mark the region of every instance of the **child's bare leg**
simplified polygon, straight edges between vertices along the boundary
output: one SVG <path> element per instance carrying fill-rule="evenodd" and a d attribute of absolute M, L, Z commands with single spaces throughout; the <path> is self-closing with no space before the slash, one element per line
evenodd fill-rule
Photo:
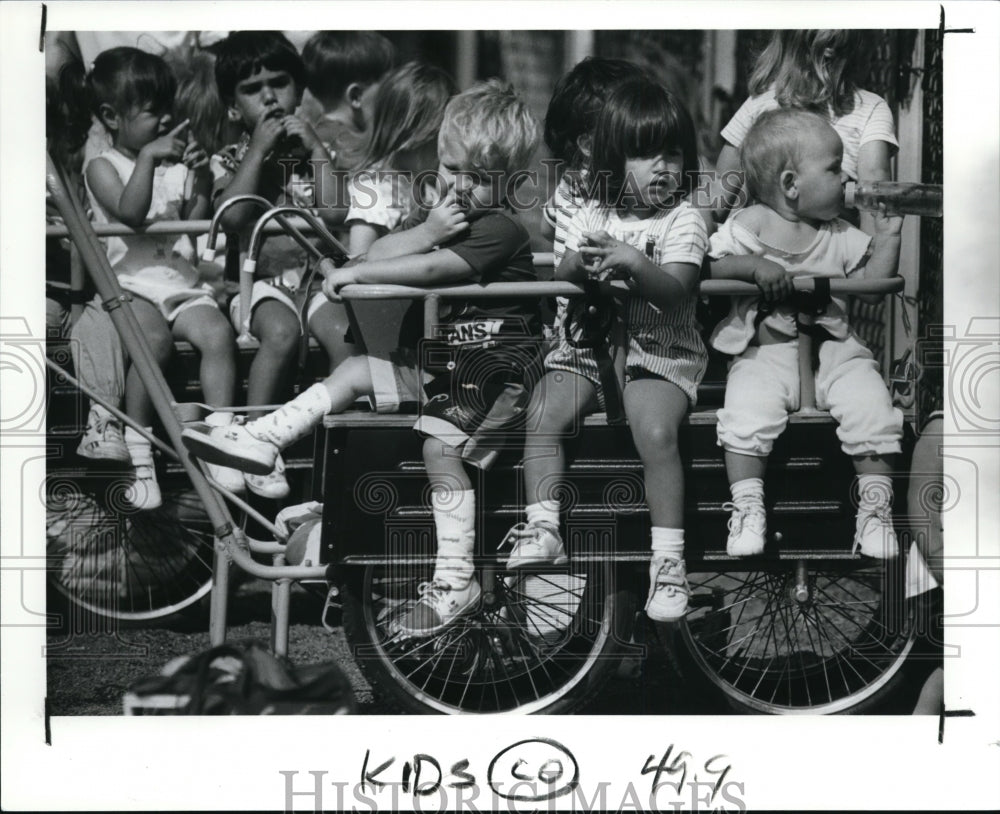
<path fill-rule="evenodd" d="M 859 475 L 880 475 L 891 476 L 895 471 L 896 455 L 868 455 L 866 456 L 853 456 L 852 459 L 856 473 Z"/>
<path fill-rule="evenodd" d="M 690 405 L 686 394 L 674 384 L 660 379 L 638 379 L 629 383 L 624 392 L 624 404 L 635 444 L 643 464 L 646 493 L 652 525 L 651 538 L 650 590 L 645 609 L 651 619 L 667 622 L 681 618 L 687 610 L 689 592 L 683 559 L 684 547 L 684 476 L 677 443 L 678 428 Z"/>
<path fill-rule="evenodd" d="M 624 404 L 635 444 L 643 464 L 646 491 L 652 525 L 659 528 L 683 529 L 684 475 L 677 444 L 678 429 L 689 407 L 688 398 L 681 389 L 672 383 L 658 379 L 638 379 L 629 383 L 625 390 Z"/>
<path fill-rule="evenodd" d="M 170 358 L 173 346 L 173 340 L 170 328 L 160 311 L 150 302 L 134 297 L 131 305 L 141 331 L 151 351 L 154 360 L 161 369 Z M 125 395 L 125 410 L 128 415 L 144 426 L 151 425 L 154 413 L 151 400 L 141 379 L 137 367 L 132 363 L 126 376 Z"/>
<path fill-rule="evenodd" d="M 124 440 L 130 460 L 135 470 L 135 478 L 126 491 L 124 497 L 127 502 L 139 509 L 153 509 L 161 505 L 162 500 L 160 490 L 157 484 L 150 440 L 130 427 L 125 427 Z M 157 365 L 162 368 L 169 359 L 172 351 L 172 336 L 168 324 L 158 309 L 151 303 L 135 296 L 132 303 L 133 311 Z M 128 415 L 147 428 L 151 425 L 154 413 L 151 400 L 134 363 L 126 376 L 125 393 L 125 408 Z"/>
<path fill-rule="evenodd" d="M 586 414 L 598 408 L 597 390 L 589 380 L 579 375 L 562 371 L 549 371 L 534 388 L 528 410 L 528 430 L 525 441 L 524 470 L 526 501 L 530 505 L 553 500 L 558 508 L 558 491 L 565 469 L 564 440 L 578 425 Z"/>
<path fill-rule="evenodd" d="M 319 307 L 309 319 L 308 326 L 310 331 L 320 344 L 328 355 L 330 372 L 334 370 L 345 360 L 360 353 L 357 346 L 344 340 L 345 334 L 349 326 L 349 322 L 344 304 L 328 302 Z"/>
<path fill-rule="evenodd" d="M 190 342 L 200 353 L 200 380 L 205 401 L 212 406 L 224 407 L 233 405 L 236 370 L 236 350 L 232 328 L 221 312 L 217 308 L 209 306 L 197 306 L 183 311 L 174 322 L 173 331 L 176 337 Z"/>
<path fill-rule="evenodd" d="M 174 335 L 191 343 L 200 352 L 200 379 L 205 402 L 215 407 L 227 407 L 233 405 L 236 373 L 236 347 L 233 331 L 228 321 L 216 307 L 199 305 L 182 311 L 173 324 Z M 208 473 L 218 484 L 235 493 L 243 492 L 245 486 L 244 474 L 233 469 L 209 464 Z M 235 420 L 232 412 L 215 412 L 206 417 L 206 423 L 214 427 L 227 427 Z"/>
<path fill-rule="evenodd" d="M 268 299 L 256 304 L 251 319 L 251 332 L 260 340 L 260 346 L 251 365 L 248 378 L 247 397 L 248 406 L 275 403 L 290 382 L 290 378 L 295 369 L 294 362 L 301 333 L 297 316 L 288 306 L 278 300 Z M 250 411 L 251 418 L 262 415 L 262 411 Z"/>
<path fill-rule="evenodd" d="M 767 457 L 756 456 L 733 452 L 727 450 L 724 454 L 725 463 L 728 480 L 731 485 L 747 479 L 755 478 L 762 480 L 766 473 Z"/>

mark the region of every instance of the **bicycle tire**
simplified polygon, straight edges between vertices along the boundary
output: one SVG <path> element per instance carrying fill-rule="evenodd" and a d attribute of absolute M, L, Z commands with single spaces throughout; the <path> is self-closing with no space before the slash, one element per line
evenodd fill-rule
<path fill-rule="evenodd" d="M 121 499 L 130 479 L 129 473 L 92 473 L 58 472 L 47 475 L 45 486 L 48 584 L 69 612 L 111 621 L 120 626 L 162 625 L 203 612 L 212 587 L 214 543 L 212 525 L 198 496 L 181 475 L 161 479 L 162 505 L 154 510 L 137 511 Z"/>
<path fill-rule="evenodd" d="M 349 568 L 342 589 L 344 629 L 356 660 L 382 701 L 393 709 L 414 714 L 569 713 L 580 709 L 596 696 L 618 666 L 626 642 L 632 604 L 631 593 L 617 590 L 612 567 L 606 563 L 593 563 L 553 572 L 516 577 L 497 572 L 495 596 L 484 599 L 479 608 L 437 635 L 419 639 L 403 637 L 393 629 L 393 622 L 416 601 L 418 584 L 430 578 L 430 566 L 358 566 Z"/>
<path fill-rule="evenodd" d="M 692 590 L 692 607 L 681 628 L 687 652 L 704 675 L 722 692 L 735 711 L 771 714 L 857 714 L 876 709 L 899 688 L 904 679 L 905 666 L 917 640 L 916 602 L 904 602 L 900 564 L 862 562 L 830 565 L 809 570 L 809 600 L 797 601 L 792 592 L 796 578 L 793 565 L 783 570 L 688 574 Z"/>

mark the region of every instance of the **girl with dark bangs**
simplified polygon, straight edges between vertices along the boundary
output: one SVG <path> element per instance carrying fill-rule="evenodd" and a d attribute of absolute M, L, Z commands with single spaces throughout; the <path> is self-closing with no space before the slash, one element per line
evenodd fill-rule
<path fill-rule="evenodd" d="M 612 364 L 625 373 L 621 400 L 644 468 L 644 480 L 652 525 L 650 589 L 645 612 L 656 621 L 674 621 L 685 615 L 689 595 L 683 558 L 683 471 L 677 447 L 678 426 L 693 403 L 708 360 L 695 320 L 697 282 L 708 239 L 704 219 L 686 198 L 695 182 L 698 167 L 693 120 L 677 99 L 649 77 L 636 77 L 613 88 L 595 127 L 588 177 L 594 195 L 573 217 L 566 243 L 567 252 L 556 273 L 557 279 L 579 282 L 589 279 L 624 278 L 632 294 L 615 308 L 623 314 L 624 330 L 612 333 Z M 561 479 L 566 466 L 562 442 L 586 414 L 607 406 L 614 396 L 604 391 L 602 369 L 594 352 L 573 339 L 569 324 L 558 348 L 545 359 L 546 374 L 534 390 L 529 410 L 534 417 L 526 441 L 524 468 L 527 523 L 515 526 L 508 536 L 515 544 L 507 568 L 557 564 L 567 557 L 559 531 Z"/>
<path fill-rule="evenodd" d="M 137 229 L 150 221 L 170 221 L 206 218 L 210 214 L 208 157 L 203 148 L 189 137 L 190 121 L 173 121 L 175 79 L 164 59 L 133 48 L 118 47 L 99 54 L 86 81 L 91 109 L 112 138 L 110 146 L 84 164 L 85 185 L 96 224 L 122 223 Z M 206 402 L 218 407 L 229 407 L 234 401 L 236 349 L 233 332 L 197 271 L 194 246 L 189 237 L 138 233 L 105 239 L 108 258 L 122 288 L 131 295 L 133 311 L 157 361 L 162 365 L 170 358 L 173 338 L 189 341 L 201 354 L 200 377 Z M 127 426 L 123 439 L 136 474 L 123 499 L 137 510 L 156 509 L 161 503 L 149 439 Z M 148 429 L 154 415 L 152 403 L 136 370 L 132 367 L 125 379 L 125 406 L 127 415 Z M 214 466 L 209 474 L 228 487 L 239 473 Z"/>

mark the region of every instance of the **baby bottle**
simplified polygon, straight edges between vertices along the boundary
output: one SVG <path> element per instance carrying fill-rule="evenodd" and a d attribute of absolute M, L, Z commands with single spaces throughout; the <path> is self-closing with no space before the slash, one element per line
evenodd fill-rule
<path fill-rule="evenodd" d="M 878 210 L 880 204 L 885 204 L 887 214 L 904 215 L 908 214 L 924 217 L 942 217 L 942 189 L 940 185 L 885 181 L 849 181 L 845 186 L 844 205 L 848 208 L 871 210 Z"/>

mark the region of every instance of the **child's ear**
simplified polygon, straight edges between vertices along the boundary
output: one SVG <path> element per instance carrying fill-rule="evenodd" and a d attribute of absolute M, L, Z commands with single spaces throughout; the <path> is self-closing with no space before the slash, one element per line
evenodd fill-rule
<path fill-rule="evenodd" d="M 118 114 L 110 104 L 102 103 L 98 109 L 98 116 L 100 120 L 109 131 L 116 131 L 120 123 L 120 118 Z"/>
<path fill-rule="evenodd" d="M 237 123 L 241 121 L 242 117 L 240 112 L 235 106 L 231 105 L 227 108 L 227 117 L 230 122 Z"/>
<path fill-rule="evenodd" d="M 578 149 L 583 156 L 588 159 L 591 157 L 592 147 L 592 135 L 589 133 L 585 133 L 578 136 L 576 140 L 576 144 Z"/>
<path fill-rule="evenodd" d="M 790 169 L 784 169 L 779 176 L 779 184 L 782 194 L 788 198 L 793 200 L 797 199 L 799 191 L 798 188 L 798 180 L 797 171 Z"/>
<path fill-rule="evenodd" d="M 365 86 L 359 83 L 354 82 L 349 84 L 345 90 L 344 95 L 350 106 L 355 109 L 360 109 L 361 105 L 361 100 L 365 90 Z"/>

